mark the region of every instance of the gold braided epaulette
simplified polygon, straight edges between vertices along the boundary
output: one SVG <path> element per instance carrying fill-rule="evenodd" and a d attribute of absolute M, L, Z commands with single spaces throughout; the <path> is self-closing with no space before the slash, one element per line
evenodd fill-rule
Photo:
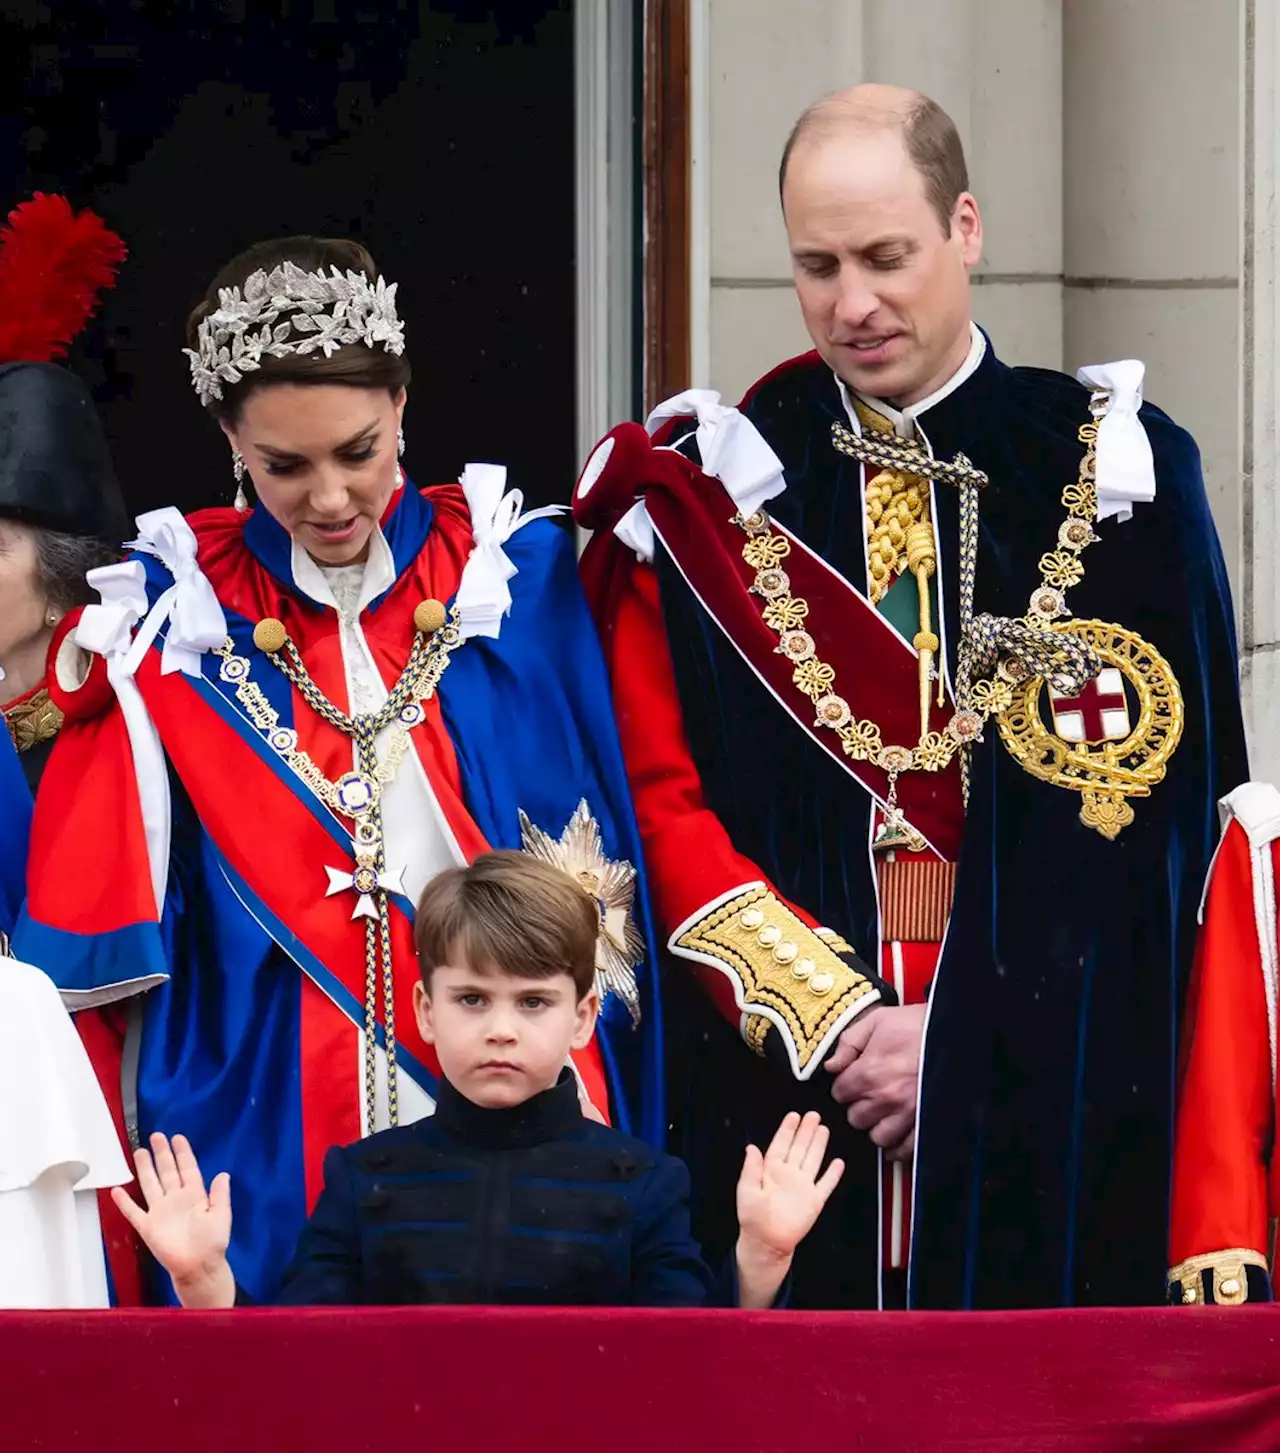
<path fill-rule="evenodd" d="M 1179 1301 L 1184 1305 L 1205 1305 L 1208 1300 L 1205 1295 L 1203 1273 L 1212 1272 L 1210 1305 L 1243 1305 L 1248 1299 L 1248 1283 L 1246 1267 L 1253 1266 L 1268 1271 L 1267 1259 L 1259 1252 L 1245 1248 L 1231 1248 L 1188 1258 L 1169 1270 L 1167 1277 L 1168 1289 L 1179 1288 Z"/>
<path fill-rule="evenodd" d="M 63 713 L 52 701 L 47 689 L 42 688 L 30 697 L 6 709 L 0 709 L 0 713 L 18 752 L 22 753 L 56 736 L 63 723 Z"/>
<path fill-rule="evenodd" d="M 757 885 L 717 906 L 681 933 L 673 947 L 715 961 L 740 981 L 742 1006 L 748 1015 L 743 1031 L 745 1040 L 759 1054 L 771 1024 L 790 1038 L 791 1057 L 799 1078 L 808 1078 L 833 1035 L 860 1010 L 871 1005 L 880 997 L 873 982 L 839 956 L 839 951 L 853 952 L 845 941 L 826 929 L 812 930 L 769 889 Z"/>

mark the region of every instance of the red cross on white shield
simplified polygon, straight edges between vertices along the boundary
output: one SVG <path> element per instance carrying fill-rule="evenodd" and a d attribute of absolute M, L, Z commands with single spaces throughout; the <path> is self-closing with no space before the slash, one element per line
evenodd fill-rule
<path fill-rule="evenodd" d="M 1077 696 L 1064 695 L 1050 686 L 1049 691 L 1056 733 L 1067 742 L 1092 744 L 1123 740 L 1131 731 L 1129 710 L 1122 673 L 1115 667 L 1104 668 Z"/>

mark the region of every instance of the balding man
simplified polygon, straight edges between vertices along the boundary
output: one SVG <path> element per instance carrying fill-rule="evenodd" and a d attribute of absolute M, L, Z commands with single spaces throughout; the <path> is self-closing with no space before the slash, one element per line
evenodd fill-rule
<path fill-rule="evenodd" d="M 682 1153 L 693 1169 L 697 1231 L 718 1252 L 731 1237 L 731 1168 L 782 1109 L 825 1105 L 850 1173 L 796 1263 L 795 1303 L 824 1306 L 999 1307 L 1162 1302 L 1177 1024 L 1219 797 L 1246 776 L 1230 596 L 1193 439 L 1141 398 L 1142 366 L 1132 361 L 1067 375 L 1005 365 L 971 317 L 970 274 L 982 255 L 982 222 L 954 125 L 932 100 L 890 87 L 861 86 L 818 103 L 799 120 L 782 159 L 781 195 L 798 299 L 815 349 L 764 376 L 735 411 L 694 392 L 661 407 L 644 430 L 624 424 L 593 455 L 576 491 L 577 518 L 597 531 L 583 566 L 604 637 L 657 907 L 674 956 L 693 969 L 670 989 Z"/>

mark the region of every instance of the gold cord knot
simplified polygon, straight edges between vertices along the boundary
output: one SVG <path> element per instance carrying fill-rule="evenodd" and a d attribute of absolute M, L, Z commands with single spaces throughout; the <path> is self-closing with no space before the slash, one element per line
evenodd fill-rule
<path fill-rule="evenodd" d="M 936 548 L 933 530 L 927 517 L 912 524 L 906 532 L 906 541 L 907 567 L 912 574 L 918 577 L 922 572 L 927 576 L 934 575 L 936 568 Z"/>
<path fill-rule="evenodd" d="M 426 635 L 432 635 L 444 625 L 446 618 L 446 609 L 443 603 L 437 599 L 429 598 L 420 602 L 414 611 L 413 622 L 416 630 Z"/>
<path fill-rule="evenodd" d="M 287 639 L 287 632 L 285 626 L 278 618 L 264 617 L 255 626 L 253 632 L 253 641 L 256 648 L 269 655 L 275 655 L 283 648 Z"/>

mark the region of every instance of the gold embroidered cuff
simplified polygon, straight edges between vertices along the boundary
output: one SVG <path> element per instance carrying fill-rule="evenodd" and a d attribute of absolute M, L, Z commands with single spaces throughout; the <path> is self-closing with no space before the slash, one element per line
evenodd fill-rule
<path fill-rule="evenodd" d="M 1203 1273 L 1212 1272 L 1212 1305 L 1240 1305 L 1248 1300 L 1248 1283 L 1246 1267 L 1253 1266 L 1267 1272 L 1267 1260 L 1261 1253 L 1250 1249 L 1232 1248 L 1189 1258 L 1169 1270 L 1167 1279 L 1170 1290 L 1180 1287 L 1179 1299 L 1183 1305 L 1205 1305 L 1206 1297 Z"/>
<path fill-rule="evenodd" d="M 671 946 L 676 952 L 714 964 L 737 980 L 739 1003 L 748 1016 L 743 1035 L 752 1050 L 761 1054 L 770 1023 L 783 1032 L 789 1055 L 796 1077 L 808 1078 L 835 1037 L 856 1014 L 880 1000 L 875 983 L 838 955 L 854 952 L 842 938 L 828 930 L 812 930 L 768 889 L 757 885 L 716 906 L 680 933 Z"/>
<path fill-rule="evenodd" d="M 770 1031 L 774 1027 L 771 1019 L 759 1014 L 748 1014 L 742 1033 L 743 1040 L 752 1051 L 761 1058 L 765 1057 L 765 1041 Z"/>

